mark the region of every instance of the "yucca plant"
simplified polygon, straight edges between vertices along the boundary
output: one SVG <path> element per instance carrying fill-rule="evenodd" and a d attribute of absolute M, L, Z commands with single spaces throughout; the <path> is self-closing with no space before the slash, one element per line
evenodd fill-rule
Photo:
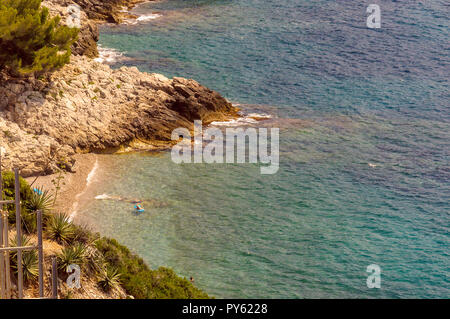
<path fill-rule="evenodd" d="M 31 239 L 25 235 L 21 234 L 21 246 L 32 246 Z M 18 247 L 17 236 L 13 236 L 15 237 L 10 238 L 9 242 L 9 246 L 12 247 Z M 10 252 L 11 266 L 13 262 L 17 262 L 17 251 L 12 251 Z"/>
<path fill-rule="evenodd" d="M 33 250 L 29 251 L 23 252 L 22 257 L 22 261 L 23 277 L 25 281 L 26 282 L 30 282 L 38 277 L 39 272 L 38 257 L 37 252 L 36 250 Z"/>
<path fill-rule="evenodd" d="M 98 285 L 105 291 L 109 291 L 116 288 L 120 285 L 120 274 L 117 269 L 111 267 L 105 266 L 100 271 L 98 275 Z"/>
<path fill-rule="evenodd" d="M 61 252 L 57 256 L 58 265 L 59 269 L 65 272 L 72 263 L 81 267 L 86 261 L 86 247 L 80 243 L 76 244 L 63 248 Z"/>
<path fill-rule="evenodd" d="M 90 245 L 86 247 L 85 256 L 86 265 L 89 269 L 90 271 L 94 272 L 98 272 L 102 269 L 105 262 L 104 257 L 100 251 L 95 247 L 91 245 Z"/>
<path fill-rule="evenodd" d="M 80 242 L 89 245 L 96 239 L 100 236 L 97 234 L 92 233 L 87 225 L 83 225 L 73 224 L 74 230 L 74 241 Z"/>
<path fill-rule="evenodd" d="M 52 210 L 53 206 L 53 195 L 48 192 L 47 190 L 43 190 L 42 188 L 36 188 L 35 190 L 25 204 L 28 210 L 35 212 L 39 210 L 45 215 L 49 213 Z"/>
<path fill-rule="evenodd" d="M 28 251 L 23 251 L 22 256 L 22 261 L 23 277 L 25 282 L 29 282 L 37 278 L 39 270 L 38 261 L 38 256 L 36 250 L 32 250 Z M 17 251 L 13 251 L 10 255 L 10 265 L 13 270 L 16 277 L 18 272 L 17 257 Z M 31 246 L 31 242 L 29 238 L 22 234 L 21 239 L 21 246 Z M 12 248 L 18 246 L 16 237 L 10 240 Z"/>
<path fill-rule="evenodd" d="M 71 223 L 68 215 L 64 213 L 60 213 L 51 216 L 48 221 L 47 226 L 45 232 L 48 237 L 52 240 L 56 241 L 61 244 L 68 244 L 74 239 L 75 233 L 73 224 Z"/>

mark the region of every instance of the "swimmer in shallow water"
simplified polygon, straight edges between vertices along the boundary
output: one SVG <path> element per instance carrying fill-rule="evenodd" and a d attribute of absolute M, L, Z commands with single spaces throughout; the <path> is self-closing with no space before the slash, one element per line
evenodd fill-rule
<path fill-rule="evenodd" d="M 146 206 L 149 206 L 155 208 L 161 208 L 169 206 L 170 205 L 166 202 L 161 201 L 154 199 L 136 199 L 118 196 L 112 195 L 100 195 L 102 196 L 97 196 L 96 199 L 103 200 L 113 200 L 134 204 L 141 204 L 139 205 L 146 204 Z"/>

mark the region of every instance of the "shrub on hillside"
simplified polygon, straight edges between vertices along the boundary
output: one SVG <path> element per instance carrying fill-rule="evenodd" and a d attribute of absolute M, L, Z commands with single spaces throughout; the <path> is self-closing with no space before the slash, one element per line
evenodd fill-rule
<path fill-rule="evenodd" d="M 75 237 L 75 229 L 73 225 L 70 221 L 69 215 L 62 213 L 58 213 L 60 214 L 55 214 L 50 217 L 48 221 L 47 225 L 45 229 L 45 233 L 49 239 L 53 240 L 61 244 L 70 244 Z"/>
<path fill-rule="evenodd" d="M 32 192 L 32 194 L 25 204 L 25 207 L 29 210 L 35 212 L 39 210 L 42 211 L 43 215 L 47 217 L 53 207 L 54 197 L 49 191 L 45 190 L 41 187 L 42 188 L 36 188 L 36 192 Z"/>
<path fill-rule="evenodd" d="M 26 180 L 20 177 L 20 194 L 21 202 L 26 204 L 21 206 L 21 213 L 23 230 L 28 234 L 32 233 L 36 231 L 36 218 L 35 214 L 27 209 L 27 204 L 31 199 L 33 197 L 33 193 L 29 185 Z M 13 172 L 2 172 L 3 188 L 3 198 L 6 200 L 11 200 L 15 199 L 15 177 Z M 6 207 L 9 213 L 8 219 L 11 224 L 15 224 L 16 219 L 15 210 L 15 205 L 11 204 Z"/>
<path fill-rule="evenodd" d="M 117 269 L 107 266 L 103 268 L 99 271 L 98 278 L 98 284 L 103 290 L 107 292 L 120 286 L 120 275 Z"/>
<path fill-rule="evenodd" d="M 119 244 L 115 239 L 101 238 L 95 242 L 97 248 L 103 255 L 107 264 L 112 267 L 117 269 L 120 274 L 120 281 L 127 293 L 139 299 L 205 299 L 210 297 L 208 295 L 193 285 L 187 279 L 177 276 L 173 270 L 162 267 L 157 270 L 151 270 L 141 258 L 130 252 L 128 248 Z"/>
<path fill-rule="evenodd" d="M 66 272 L 69 266 L 73 264 L 77 265 L 81 268 L 86 262 L 86 247 L 80 243 L 76 243 L 76 244 L 66 247 L 65 246 L 57 256 L 58 268 L 64 273 Z"/>
<path fill-rule="evenodd" d="M 22 251 L 22 263 L 23 275 L 24 281 L 28 283 L 37 278 L 39 269 L 38 268 L 38 256 L 36 250 Z M 18 271 L 17 260 L 17 255 L 18 257 L 17 251 L 12 251 L 10 254 L 10 264 L 15 276 L 17 276 Z M 22 246 L 31 246 L 32 244 L 30 239 L 22 234 L 21 238 L 21 242 Z M 14 236 L 10 241 L 13 247 L 17 246 L 17 238 Z"/>
<path fill-rule="evenodd" d="M 75 28 L 71 28 L 60 24 L 61 17 L 50 18 L 48 8 L 41 7 L 41 0 L 2 0 L 0 3 L 0 69 L 7 67 L 11 70 L 17 73 L 41 73 L 53 70 L 61 67 L 69 61 L 71 53 L 70 47 L 76 40 L 79 30 Z"/>
<path fill-rule="evenodd" d="M 6 171 L 8 172 L 2 172 L 3 182 L 3 187 L 4 199 L 9 200 L 10 200 L 14 199 L 15 195 L 15 177 L 13 172 L 12 172 Z M 30 199 L 32 195 L 32 191 L 29 185 L 26 180 L 21 177 L 20 178 L 20 191 L 21 199 L 22 201 L 26 201 Z"/>

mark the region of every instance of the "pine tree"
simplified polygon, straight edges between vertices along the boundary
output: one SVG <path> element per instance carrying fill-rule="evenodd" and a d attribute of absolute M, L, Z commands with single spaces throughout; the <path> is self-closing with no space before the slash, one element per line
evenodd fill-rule
<path fill-rule="evenodd" d="M 71 53 L 70 47 L 76 40 L 79 30 L 75 28 L 70 28 L 64 25 L 60 25 L 60 16 L 50 18 L 48 8 L 41 6 L 41 0 L 0 0 L 0 70 L 6 67 L 11 70 L 22 74 L 33 73 L 41 74 L 61 67 L 65 64 L 69 62 Z"/>

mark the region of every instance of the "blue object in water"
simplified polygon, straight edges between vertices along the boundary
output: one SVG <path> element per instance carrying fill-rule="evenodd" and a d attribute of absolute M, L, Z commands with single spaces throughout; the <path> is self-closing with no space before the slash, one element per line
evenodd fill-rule
<path fill-rule="evenodd" d="M 136 207 L 135 205 L 136 212 L 143 212 L 146 210 L 142 208 L 140 210 L 137 205 Z"/>

